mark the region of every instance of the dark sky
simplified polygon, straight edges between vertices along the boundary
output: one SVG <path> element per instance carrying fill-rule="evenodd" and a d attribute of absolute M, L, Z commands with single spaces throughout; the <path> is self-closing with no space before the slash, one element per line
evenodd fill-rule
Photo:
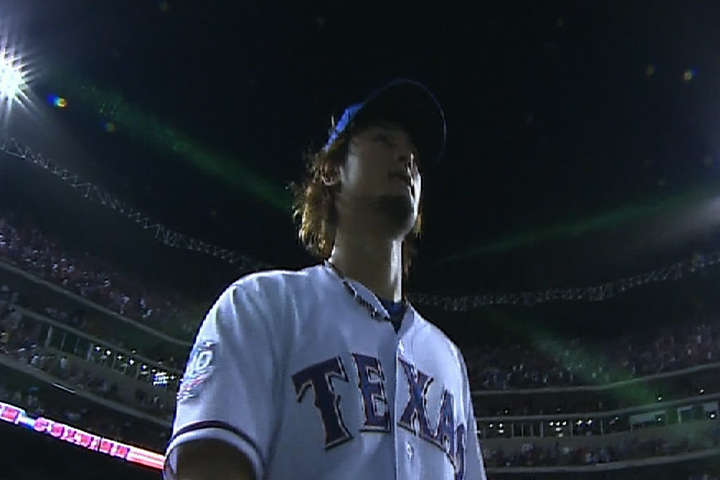
<path fill-rule="evenodd" d="M 275 265 L 297 267 L 312 262 L 297 244 L 290 213 L 242 187 L 242 179 L 257 178 L 278 191 L 301 174 L 302 153 L 323 143 L 331 116 L 394 77 L 411 77 L 431 87 L 445 108 L 449 130 L 447 154 L 441 168 L 426 171 L 426 232 L 410 289 L 422 292 L 485 293 L 592 284 L 651 269 L 688 257 L 693 251 L 713 251 L 717 221 L 712 208 L 720 170 L 720 28 L 720 3 L 709 1 L 638 1 L 318 2 L 263 2 L 67 0 L 61 1 L 0 1 L 2 25 L 27 59 L 34 75 L 29 85 L 34 108 L 28 113 L 14 114 L 6 128 L 20 140 L 69 167 L 167 225 L 189 235 Z M 4 169 L 6 191 L 20 205 L 81 246 L 101 250 L 128 268 L 210 296 L 236 276 L 236 268 L 198 254 L 167 250 L 120 216 L 88 203 L 42 171 L 18 164 Z M 49 104 L 48 95 L 64 96 L 68 103 L 62 110 Z"/>

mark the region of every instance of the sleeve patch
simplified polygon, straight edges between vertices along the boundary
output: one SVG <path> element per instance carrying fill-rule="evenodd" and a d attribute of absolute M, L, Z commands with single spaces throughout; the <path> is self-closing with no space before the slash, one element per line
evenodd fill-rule
<path fill-rule="evenodd" d="M 214 370 L 214 353 L 217 342 L 213 341 L 204 341 L 197 344 L 191 352 L 185 373 L 180 384 L 177 395 L 177 401 L 180 402 L 196 397 L 201 391 L 205 383 L 210 377 Z"/>

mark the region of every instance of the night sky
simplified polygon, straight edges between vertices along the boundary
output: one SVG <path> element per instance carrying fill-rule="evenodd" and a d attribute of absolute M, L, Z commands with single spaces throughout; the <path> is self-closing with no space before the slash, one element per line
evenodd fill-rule
<path fill-rule="evenodd" d="M 425 82 L 443 104 L 448 122 L 448 144 L 443 165 L 424 171 L 426 231 L 410 286 L 412 292 L 469 294 L 590 285 L 656 268 L 717 248 L 720 186 L 720 3 L 712 1 L 648 1 L 290 2 L 26 0 L 0 2 L 0 25 L 31 71 L 26 111 L 16 107 L 4 123 L 5 132 L 97 184 L 162 223 L 185 234 L 277 266 L 295 268 L 313 263 L 297 243 L 289 208 L 287 184 L 300 178 L 303 153 L 324 143 L 332 114 L 339 117 L 345 107 L 396 76 Z M 207 303 L 240 274 L 236 267 L 200 254 L 167 249 L 122 216 L 87 201 L 69 187 L 36 167 L 16 160 L 1 163 L 2 200 L 79 247 L 97 251 L 129 270 L 171 285 Z M 63 109 L 52 104 L 59 96 L 67 102 Z M 449 317 L 430 309 L 446 325 Z M 662 295 L 660 286 L 644 295 Z"/>

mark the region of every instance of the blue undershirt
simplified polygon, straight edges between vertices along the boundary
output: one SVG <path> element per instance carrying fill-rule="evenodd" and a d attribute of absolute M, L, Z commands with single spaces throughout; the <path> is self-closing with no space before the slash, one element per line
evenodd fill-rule
<path fill-rule="evenodd" d="M 396 302 L 381 298 L 378 298 L 387 311 L 390 316 L 390 320 L 394 328 L 396 333 L 398 333 L 401 325 L 402 319 L 405 313 L 405 305 L 401 302 Z"/>

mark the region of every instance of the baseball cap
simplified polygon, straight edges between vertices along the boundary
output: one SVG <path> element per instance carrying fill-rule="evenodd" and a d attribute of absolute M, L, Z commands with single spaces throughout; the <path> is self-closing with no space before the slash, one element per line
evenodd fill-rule
<path fill-rule="evenodd" d="M 400 78 L 392 81 L 370 94 L 363 102 L 352 105 L 347 108 L 331 133 L 325 149 L 329 148 L 338 137 L 351 127 L 364 124 L 376 120 L 393 121 L 408 131 L 419 153 L 421 160 L 426 159 L 425 163 L 439 163 L 445 147 L 446 137 L 446 128 L 445 115 L 439 102 L 429 89 L 419 82 L 408 79 Z"/>

